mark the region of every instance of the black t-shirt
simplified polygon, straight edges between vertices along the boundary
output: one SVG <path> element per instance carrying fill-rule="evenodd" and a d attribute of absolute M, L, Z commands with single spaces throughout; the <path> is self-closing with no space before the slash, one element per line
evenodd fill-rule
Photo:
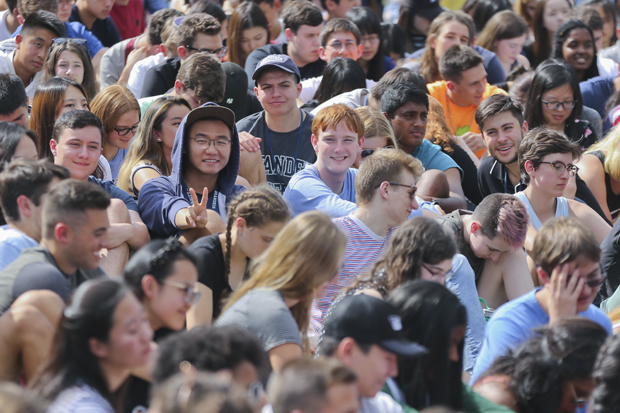
<path fill-rule="evenodd" d="M 87 28 L 92 34 L 98 38 L 104 47 L 111 47 L 122 41 L 120 34 L 113 20 L 109 16 L 104 19 L 96 19 L 91 28 Z M 82 23 L 77 6 L 73 6 L 72 12 L 69 21 Z"/>
<path fill-rule="evenodd" d="M 483 198 L 478 187 L 476 180 L 477 172 L 477 168 L 473 161 L 464 149 L 454 142 L 450 145 L 454 152 L 448 153 L 442 150 L 442 151 L 451 157 L 463 171 L 462 187 L 466 198 L 474 204 L 472 205 L 477 205 L 481 202 Z"/>
<path fill-rule="evenodd" d="M 141 93 L 141 98 L 156 96 L 165 94 L 174 87 L 175 81 L 179 70 L 181 66 L 181 60 L 177 57 L 167 59 L 164 62 L 151 68 L 146 72 Z"/>
<path fill-rule="evenodd" d="M 604 300 L 610 297 L 620 286 L 620 220 L 617 220 L 613 227 L 604 240 L 601 245 L 601 275 L 607 278 L 604 284 L 599 291 L 599 295 L 603 301 Z"/>

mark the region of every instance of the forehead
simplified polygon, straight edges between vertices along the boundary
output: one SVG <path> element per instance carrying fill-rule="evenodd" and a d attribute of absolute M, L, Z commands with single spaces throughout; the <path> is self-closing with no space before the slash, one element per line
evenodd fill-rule
<path fill-rule="evenodd" d="M 448 33 L 452 33 L 456 34 L 460 36 L 469 36 L 469 28 L 466 26 L 456 21 L 451 21 L 444 24 L 440 31 L 440 35 L 447 35 Z"/>
<path fill-rule="evenodd" d="M 335 125 L 330 125 L 324 130 L 319 132 L 318 140 L 319 140 L 323 137 L 328 136 L 332 136 L 336 134 L 347 136 L 353 136 L 358 139 L 358 134 L 356 130 L 352 129 L 350 125 L 344 120 Z"/>
<path fill-rule="evenodd" d="M 200 120 L 191 125 L 189 133 L 190 137 L 195 137 L 196 135 L 207 136 L 225 136 L 230 138 L 230 131 L 227 125 L 223 121 L 217 120 Z"/>
<path fill-rule="evenodd" d="M 51 42 L 53 38 L 58 37 L 53 32 L 47 29 L 41 28 L 36 28 L 31 31 L 26 31 L 26 35 L 25 33 L 24 38 L 25 40 L 29 40 L 42 39 Z"/>
<path fill-rule="evenodd" d="M 260 85 L 268 83 L 269 84 L 276 84 L 281 83 L 285 81 L 290 81 L 295 84 L 297 83 L 297 78 L 295 74 L 287 72 L 278 68 L 272 67 L 264 70 L 258 77 L 257 82 Z"/>
<path fill-rule="evenodd" d="M 551 97 L 556 98 L 569 97 L 572 99 L 573 95 L 574 97 L 573 91 L 570 85 L 569 84 L 565 84 L 550 90 L 544 93 L 543 94 L 544 97 Z"/>
<path fill-rule="evenodd" d="M 481 80 L 487 76 L 486 68 L 485 70 L 483 63 L 476 66 L 466 70 L 462 72 L 463 78 L 460 83 L 466 83 L 473 82 Z"/>
<path fill-rule="evenodd" d="M 570 153 L 556 153 L 554 154 L 549 154 L 543 157 L 543 162 L 554 162 L 558 161 L 567 164 L 573 161 L 574 159 L 572 154 Z"/>
<path fill-rule="evenodd" d="M 63 50 L 58 56 L 58 60 L 64 59 L 67 60 L 77 60 L 81 61 L 81 58 L 74 52 L 70 50 Z"/>
<path fill-rule="evenodd" d="M 484 121 L 483 126 L 483 130 L 494 128 L 499 128 L 507 124 L 514 124 L 518 125 L 519 124 L 518 120 L 509 109 L 496 115 L 490 116 Z"/>
<path fill-rule="evenodd" d="M 591 40 L 591 38 L 590 34 L 588 30 L 584 28 L 575 28 L 570 31 L 567 37 L 567 41 L 569 39 L 585 41 L 583 40 Z"/>
<path fill-rule="evenodd" d="M 84 143 L 93 143 L 101 144 L 102 140 L 101 131 L 97 127 L 93 126 L 86 126 L 85 128 L 79 129 L 75 129 L 65 128 L 63 132 L 59 136 L 59 140 L 76 140 L 80 141 Z"/>
<path fill-rule="evenodd" d="M 350 41 L 356 42 L 357 40 L 355 36 L 352 32 L 348 31 L 338 31 L 330 34 L 327 39 L 327 43 L 338 40 L 339 41 L 343 43 Z"/>
<path fill-rule="evenodd" d="M 414 112 L 417 113 L 427 113 L 428 111 L 427 107 L 424 104 L 418 103 L 411 101 L 407 101 L 400 107 L 396 110 L 396 113 Z"/>
<path fill-rule="evenodd" d="M 303 25 L 300 26 L 297 31 L 297 35 L 312 34 L 319 35 L 323 28 L 323 24 L 321 24 L 317 26 Z"/>

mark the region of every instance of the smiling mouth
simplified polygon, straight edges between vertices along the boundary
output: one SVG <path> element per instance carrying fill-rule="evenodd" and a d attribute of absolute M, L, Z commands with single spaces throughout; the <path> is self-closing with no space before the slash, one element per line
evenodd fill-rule
<path fill-rule="evenodd" d="M 206 163 L 210 163 L 212 164 L 220 162 L 218 161 L 220 160 L 207 159 L 205 160 L 202 161 L 202 162 Z"/>
<path fill-rule="evenodd" d="M 347 157 L 345 156 L 341 156 L 343 157 L 332 157 L 330 158 L 337 161 L 341 161 L 346 159 Z"/>

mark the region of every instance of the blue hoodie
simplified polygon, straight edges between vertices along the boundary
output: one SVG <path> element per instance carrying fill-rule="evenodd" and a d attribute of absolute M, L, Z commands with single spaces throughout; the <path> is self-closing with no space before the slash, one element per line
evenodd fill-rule
<path fill-rule="evenodd" d="M 171 154 L 172 170 L 170 177 L 163 176 L 150 180 L 143 186 L 139 193 L 138 204 L 142 219 L 148 228 L 153 238 L 163 238 L 171 236 L 180 236 L 182 232 L 175 224 L 175 217 L 178 211 L 191 206 L 192 202 L 189 189 L 182 180 L 183 162 L 183 149 L 187 115 L 180 125 L 176 134 L 173 149 Z M 235 184 L 238 173 L 240 161 L 240 147 L 237 129 L 234 127 L 231 139 L 231 153 L 228 163 L 219 173 L 215 190 L 209 193 L 208 208 L 216 211 L 226 222 L 226 205 L 238 193 L 246 189 L 242 186 Z M 201 190 L 196 190 L 199 202 L 201 201 Z M 215 105 L 214 103 L 207 103 L 202 106 Z"/>

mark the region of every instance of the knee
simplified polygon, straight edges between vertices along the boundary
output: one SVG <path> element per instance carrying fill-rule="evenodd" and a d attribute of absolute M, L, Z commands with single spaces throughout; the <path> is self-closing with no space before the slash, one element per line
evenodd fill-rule
<path fill-rule="evenodd" d="M 113 198 L 107 210 L 108 216 L 110 223 L 131 223 L 131 219 L 129 214 L 129 210 L 123 201 L 119 199 Z"/>
<path fill-rule="evenodd" d="M 437 198 L 444 198 L 449 197 L 450 191 L 450 186 L 446 174 L 443 172 L 435 169 L 431 169 L 424 172 L 417 183 L 418 190 L 420 194 Z"/>

